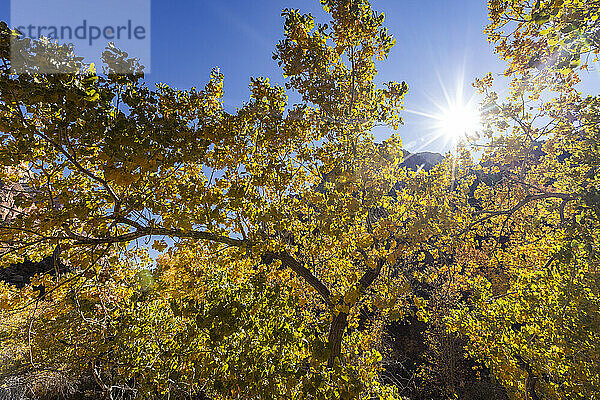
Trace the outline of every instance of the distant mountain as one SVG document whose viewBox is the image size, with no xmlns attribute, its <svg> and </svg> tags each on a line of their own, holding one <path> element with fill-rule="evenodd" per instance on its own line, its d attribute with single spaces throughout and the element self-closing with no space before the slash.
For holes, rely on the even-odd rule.
<svg viewBox="0 0 600 400">
<path fill-rule="evenodd" d="M 404 156 L 404 160 L 402 165 L 412 170 L 416 170 L 421 169 L 428 171 L 438 164 L 442 162 L 443 158 L 441 154 L 437 153 L 427 152 L 411 153 L 406 150 L 403 150 Z"/>
</svg>

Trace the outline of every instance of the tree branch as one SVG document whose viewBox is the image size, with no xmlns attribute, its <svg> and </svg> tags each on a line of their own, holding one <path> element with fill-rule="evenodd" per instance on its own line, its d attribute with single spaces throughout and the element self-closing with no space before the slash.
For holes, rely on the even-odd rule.
<svg viewBox="0 0 600 400">
<path fill-rule="evenodd" d="M 332 307 L 331 298 L 331 293 L 324 283 L 315 276 L 311 271 L 289 254 L 286 252 L 275 253 L 269 252 L 265 254 L 268 258 L 280 260 L 284 266 L 290 269 L 305 280 L 310 286 L 320 294 L 323 300 L 328 306 Z"/>
<path fill-rule="evenodd" d="M 463 234 L 471 230 L 471 229 L 479 224 L 497 216 L 506 215 L 510 218 L 513 214 L 528 204 L 533 201 L 552 198 L 562 199 L 563 203 L 574 200 L 577 198 L 569 194 L 559 193 L 541 193 L 543 194 L 528 195 L 511 208 L 507 210 L 502 210 L 482 212 L 488 215 L 472 223 L 466 228 L 461 231 L 460 234 Z"/>
<path fill-rule="evenodd" d="M 64 223 L 63 228 L 68 237 L 60 239 L 70 239 L 75 241 L 75 244 L 82 245 L 95 244 L 93 245 L 104 244 L 110 244 L 128 242 L 146 236 L 156 235 L 157 236 L 166 236 L 178 238 L 187 238 L 212 241 L 225 244 L 236 247 L 247 247 L 250 243 L 240 239 L 236 239 L 203 231 L 186 231 L 175 229 L 169 229 L 158 227 L 141 227 L 131 232 L 120 235 L 103 237 L 91 237 L 85 236 L 72 232 L 68 226 Z"/>
</svg>

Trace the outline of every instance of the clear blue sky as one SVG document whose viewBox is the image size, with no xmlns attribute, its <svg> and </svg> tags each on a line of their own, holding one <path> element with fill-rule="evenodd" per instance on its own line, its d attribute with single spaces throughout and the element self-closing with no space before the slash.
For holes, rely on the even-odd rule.
<svg viewBox="0 0 600 400">
<path fill-rule="evenodd" d="M 281 10 L 287 7 L 309 11 L 329 22 L 317 0 L 273 0 L 251 1 L 230 0 L 210 1 L 181 1 L 152 1 L 152 71 L 149 80 L 166 82 L 181 88 L 203 84 L 212 66 L 218 66 L 225 75 L 226 107 L 236 107 L 248 97 L 249 76 L 266 76 L 275 82 L 284 82 L 281 72 L 271 57 L 276 42 L 282 37 L 283 25 Z M 450 92 L 454 92 L 459 78 L 464 76 L 464 87 L 467 92 L 471 90 L 470 82 L 490 71 L 499 73 L 505 68 L 482 33 L 487 21 L 486 0 L 372 0 L 373 8 L 386 13 L 386 25 L 397 41 L 390 58 L 380 64 L 380 73 L 378 77 L 381 81 L 395 80 L 407 82 L 410 89 L 406 99 L 406 109 L 427 112 L 435 108 L 431 102 L 443 99 L 442 82 Z M 407 111 L 404 115 L 405 125 L 398 131 L 407 147 L 417 149 L 427 141 L 431 120 Z M 439 141 L 426 146 L 428 150 L 445 151 L 443 142 Z M 379 129 L 376 134 L 381 139 L 390 133 Z"/>
<path fill-rule="evenodd" d="M 215 1 L 195 0 L 153 0 L 151 21 L 152 55 L 151 73 L 146 77 L 149 82 L 163 82 L 178 88 L 201 86 L 206 82 L 212 67 L 218 66 L 225 75 L 226 107 L 231 110 L 248 98 L 248 84 L 250 76 L 266 76 L 274 82 L 283 83 L 282 74 L 271 57 L 276 42 L 282 37 L 283 23 L 280 10 L 287 7 L 309 11 L 327 21 L 318 0 L 219 0 Z M 486 0 L 372 0 L 373 8 L 386 13 L 386 25 L 397 41 L 390 58 L 380 64 L 380 73 L 378 77 L 381 81 L 395 80 L 407 82 L 410 89 L 406 99 L 407 110 L 425 112 L 435 111 L 434 102 L 444 102 L 442 85 L 452 94 L 462 79 L 467 97 L 471 91 L 470 82 L 488 72 L 501 73 L 505 64 L 497 58 L 482 32 L 487 20 Z M 400 128 L 399 134 L 409 149 L 420 149 L 431 132 L 426 128 L 432 124 L 430 120 L 417 114 L 405 112 L 405 126 Z M 9 0 L 0 0 L 0 18 L 9 20 Z M 441 140 L 425 146 L 427 150 L 442 151 L 447 149 Z M 390 133 L 385 130 L 378 130 L 375 135 L 381 139 Z"/>
</svg>

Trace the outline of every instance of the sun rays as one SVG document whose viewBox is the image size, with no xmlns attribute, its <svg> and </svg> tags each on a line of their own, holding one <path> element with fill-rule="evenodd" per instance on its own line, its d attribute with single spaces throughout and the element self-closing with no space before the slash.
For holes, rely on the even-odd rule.
<svg viewBox="0 0 600 400">
<path fill-rule="evenodd" d="M 441 95 L 436 96 L 426 95 L 429 105 L 426 110 L 405 109 L 406 112 L 422 117 L 422 132 L 424 132 L 419 144 L 413 151 L 418 151 L 429 148 L 434 142 L 438 142 L 445 150 L 452 150 L 462 141 L 475 138 L 482 127 L 481 118 L 477 97 L 473 94 L 466 94 L 464 89 L 465 83 L 463 70 L 454 81 L 454 90 L 449 90 L 446 84 L 438 73 Z"/>
</svg>

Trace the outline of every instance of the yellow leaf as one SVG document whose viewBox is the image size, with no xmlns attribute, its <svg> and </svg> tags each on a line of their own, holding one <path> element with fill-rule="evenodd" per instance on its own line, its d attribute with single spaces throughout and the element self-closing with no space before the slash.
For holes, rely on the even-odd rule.
<svg viewBox="0 0 600 400">
<path fill-rule="evenodd" d="M 164 251 L 164 250 L 167 246 L 166 242 L 163 240 L 155 240 L 152 246 L 153 249 L 158 251 L 160 252 Z"/>
</svg>

